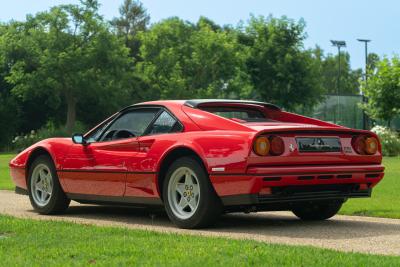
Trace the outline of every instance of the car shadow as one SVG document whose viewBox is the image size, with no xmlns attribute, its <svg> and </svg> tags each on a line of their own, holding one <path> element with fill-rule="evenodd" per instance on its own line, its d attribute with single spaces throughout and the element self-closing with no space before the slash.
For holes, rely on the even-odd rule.
<svg viewBox="0 0 400 267">
<path fill-rule="evenodd" d="M 224 214 L 220 219 L 217 224 L 210 228 L 202 229 L 201 232 L 234 234 L 255 235 L 262 237 L 275 237 L 298 238 L 334 240 L 371 237 L 389 235 L 399 235 L 400 231 L 400 224 L 374 221 L 363 221 L 348 219 L 348 217 L 334 217 L 329 220 L 316 222 L 302 221 L 288 213 L 263 212 L 247 214 L 241 213 Z M 113 206 L 81 205 L 72 205 L 65 214 L 58 216 L 67 218 L 84 219 L 98 220 L 105 224 L 118 224 L 122 226 L 128 226 L 139 225 L 149 229 L 152 227 L 162 227 L 172 229 L 177 229 L 169 219 L 165 212 L 159 209 L 137 208 Z"/>
</svg>

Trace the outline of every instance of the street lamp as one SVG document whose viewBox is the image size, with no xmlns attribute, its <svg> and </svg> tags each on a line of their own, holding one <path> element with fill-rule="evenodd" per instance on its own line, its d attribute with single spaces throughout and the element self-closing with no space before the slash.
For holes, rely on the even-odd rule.
<svg viewBox="0 0 400 267">
<path fill-rule="evenodd" d="M 365 86 L 367 89 L 368 85 L 368 43 L 372 40 L 366 39 L 356 39 L 360 42 L 364 42 L 365 48 Z M 365 113 L 365 111 L 363 111 L 363 129 L 366 129 L 368 125 L 368 119 Z M 360 92 L 362 96 L 362 101 L 365 102 L 366 102 L 366 100 L 364 94 L 361 89 L 361 86 L 360 88 Z"/>
<path fill-rule="evenodd" d="M 336 92 L 337 98 L 337 115 L 339 112 L 339 100 L 340 84 L 341 66 L 341 49 L 342 47 L 346 47 L 346 42 L 344 41 L 335 40 L 331 40 L 332 45 L 337 47 L 338 49 L 338 76 Z M 334 121 L 336 124 L 336 113 L 334 117 Z"/>
</svg>

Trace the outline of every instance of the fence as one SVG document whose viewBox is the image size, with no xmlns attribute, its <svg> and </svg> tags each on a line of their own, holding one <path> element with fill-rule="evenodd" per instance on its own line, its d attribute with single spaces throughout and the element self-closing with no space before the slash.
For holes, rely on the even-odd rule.
<svg viewBox="0 0 400 267">
<path fill-rule="evenodd" d="M 325 95 L 323 100 L 311 110 L 306 112 L 299 112 L 308 116 L 322 120 L 345 126 L 350 128 L 363 129 L 363 112 L 359 105 L 362 101 L 362 96 L 358 95 Z"/>
<path fill-rule="evenodd" d="M 323 100 L 310 111 L 306 112 L 298 112 L 307 116 L 334 123 L 348 127 L 353 128 L 359 129 L 363 129 L 363 111 L 358 104 L 362 103 L 363 98 L 359 95 L 325 95 Z M 375 125 L 380 125 L 387 126 L 385 122 L 380 120 L 374 121 L 367 118 L 367 127 L 371 128 Z M 391 128 L 398 131 L 400 130 L 400 117 L 395 117 L 391 122 Z"/>
</svg>

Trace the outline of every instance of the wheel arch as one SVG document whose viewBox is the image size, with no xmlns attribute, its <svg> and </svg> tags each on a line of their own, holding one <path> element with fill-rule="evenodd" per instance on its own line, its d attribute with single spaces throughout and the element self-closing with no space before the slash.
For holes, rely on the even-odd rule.
<svg viewBox="0 0 400 267">
<path fill-rule="evenodd" d="M 156 187 L 159 195 L 161 199 L 163 199 L 162 192 L 162 188 L 169 166 L 176 160 L 183 157 L 193 157 L 204 169 L 208 174 L 207 168 L 207 164 L 203 158 L 192 148 L 185 146 L 178 146 L 168 151 L 163 157 L 160 162 L 158 169 L 158 174 L 156 180 Z"/>
<path fill-rule="evenodd" d="M 55 162 L 51 154 L 46 148 L 42 147 L 36 147 L 35 149 L 31 151 L 28 157 L 25 168 L 26 169 L 25 174 L 26 183 L 28 184 L 28 178 L 30 169 L 32 164 L 36 158 L 43 155 L 48 156 L 53 162 L 55 166 Z"/>
</svg>

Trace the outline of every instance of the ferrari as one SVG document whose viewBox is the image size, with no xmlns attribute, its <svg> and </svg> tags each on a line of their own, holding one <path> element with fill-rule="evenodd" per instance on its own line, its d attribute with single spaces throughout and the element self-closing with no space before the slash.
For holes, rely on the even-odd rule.
<svg viewBox="0 0 400 267">
<path fill-rule="evenodd" d="M 370 197 L 372 190 L 384 176 L 380 141 L 374 132 L 353 129 L 284 111 L 275 105 L 261 102 L 236 100 L 168 100 L 140 103 L 129 106 L 114 114 L 85 134 L 75 134 L 70 138 L 50 138 L 34 144 L 17 155 L 10 163 L 10 172 L 18 193 L 27 194 L 34 209 L 41 214 L 53 214 L 65 212 L 72 200 L 81 203 L 127 205 L 146 207 L 163 207 L 171 221 L 179 228 L 200 228 L 209 226 L 216 222 L 221 214 L 231 212 L 248 212 L 284 210 L 291 211 L 302 220 L 324 220 L 333 217 L 348 198 Z"/>
</svg>

